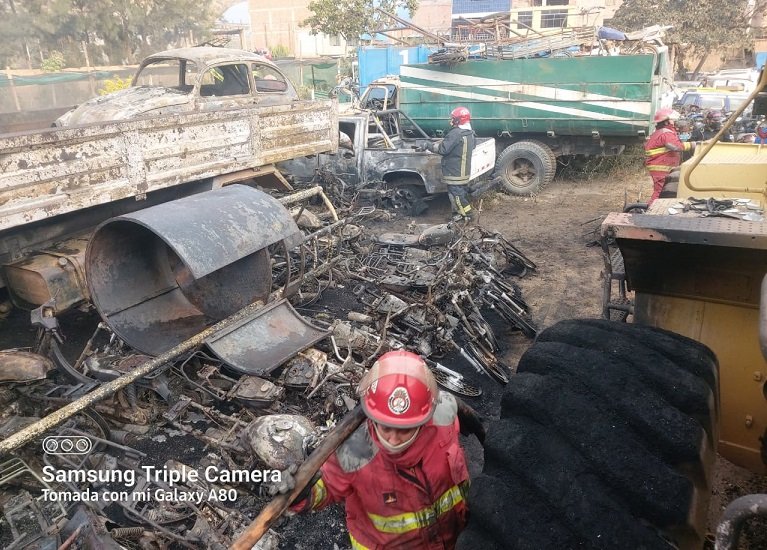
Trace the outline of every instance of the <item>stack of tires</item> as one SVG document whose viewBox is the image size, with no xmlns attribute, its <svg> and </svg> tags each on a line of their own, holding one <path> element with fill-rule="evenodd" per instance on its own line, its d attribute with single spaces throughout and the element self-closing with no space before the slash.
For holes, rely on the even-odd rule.
<svg viewBox="0 0 767 550">
<path fill-rule="evenodd" d="M 601 548 L 606 549 L 702 548 L 717 436 L 718 386 L 717 362 L 712 352 L 700 343 L 661 329 L 601 320 L 562 321 L 541 333 L 532 347 L 524 355 L 502 398 L 500 419 L 490 425 L 485 444 L 484 472 L 473 480 L 469 498 L 470 524 L 459 540 L 459 550 Z"/>
</svg>

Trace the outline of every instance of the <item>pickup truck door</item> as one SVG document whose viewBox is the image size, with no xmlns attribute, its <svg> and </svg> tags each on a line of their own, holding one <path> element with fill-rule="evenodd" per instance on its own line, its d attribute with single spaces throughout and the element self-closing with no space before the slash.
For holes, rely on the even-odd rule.
<svg viewBox="0 0 767 550">
<path fill-rule="evenodd" d="M 360 177 L 363 167 L 365 152 L 366 129 L 360 118 L 339 121 L 339 147 L 336 153 L 322 153 L 320 160 L 320 166 L 340 177 L 349 185 L 355 186 L 364 181 Z"/>
<path fill-rule="evenodd" d="M 364 160 L 364 165 L 361 170 L 361 178 L 365 181 L 376 181 L 399 182 L 406 180 L 412 185 L 417 185 L 423 182 L 427 192 L 432 193 L 441 178 L 441 157 L 432 153 L 415 150 L 416 140 L 405 140 L 400 133 L 400 119 L 396 113 L 374 113 L 370 115 Z"/>
</svg>

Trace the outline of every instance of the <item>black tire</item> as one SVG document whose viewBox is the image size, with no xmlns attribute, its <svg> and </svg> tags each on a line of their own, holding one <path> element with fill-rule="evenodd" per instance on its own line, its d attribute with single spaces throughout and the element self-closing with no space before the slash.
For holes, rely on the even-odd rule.
<svg viewBox="0 0 767 550">
<path fill-rule="evenodd" d="M 693 413 L 709 410 L 707 405 L 700 403 L 701 399 L 718 401 L 718 363 L 712 351 L 701 343 L 670 331 L 646 326 L 611 322 L 603 319 L 563 320 L 538 334 L 537 341 L 557 341 L 581 347 L 600 350 L 624 361 L 636 363 L 643 377 L 657 379 L 662 386 L 678 386 L 668 390 L 668 398 L 673 400 L 680 409 Z M 651 364 L 648 369 L 642 365 Z"/>
<path fill-rule="evenodd" d="M 424 199 L 426 195 L 426 191 L 424 186 L 420 179 L 416 177 L 401 177 L 391 181 L 387 184 L 393 191 L 393 195 L 390 200 L 390 204 L 392 208 L 408 216 L 417 216 L 426 211 L 428 204 Z"/>
<path fill-rule="evenodd" d="M 542 188 L 553 180 L 556 170 L 556 158 L 548 146 L 540 142 L 532 140 L 526 140 L 511 144 L 498 155 L 495 167 L 495 174 L 499 177 L 503 187 L 509 194 L 526 196 L 539 192 Z"/>
<path fill-rule="evenodd" d="M 482 550 L 493 547 L 550 549 L 569 548 L 624 548 L 667 549 L 671 547 L 702 547 L 705 534 L 705 521 L 714 455 L 711 427 L 716 424 L 716 412 L 706 393 L 687 388 L 686 394 L 699 395 L 690 410 L 705 410 L 710 422 L 702 423 L 667 398 L 683 385 L 709 387 L 703 378 L 684 375 L 701 369 L 680 353 L 664 353 L 673 335 L 621 323 L 597 320 L 598 327 L 614 327 L 612 345 L 621 352 L 561 342 L 581 339 L 580 332 L 590 333 L 595 327 L 595 320 L 564 321 L 546 330 L 522 358 L 503 394 L 500 419 L 490 426 L 485 443 L 485 463 L 483 473 L 472 486 L 469 503 L 472 514 L 466 532 L 459 537 L 458 550 Z M 672 377 L 661 379 L 647 371 L 659 355 L 669 360 Z M 539 525 L 517 525 L 518 503 L 541 515 Z M 697 357 L 708 361 L 713 355 L 680 337 L 682 348 L 698 350 Z"/>
</svg>

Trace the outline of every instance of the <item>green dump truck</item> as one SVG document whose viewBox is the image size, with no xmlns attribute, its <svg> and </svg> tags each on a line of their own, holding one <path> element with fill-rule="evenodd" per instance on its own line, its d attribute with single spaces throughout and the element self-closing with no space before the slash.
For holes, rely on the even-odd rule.
<svg viewBox="0 0 767 550">
<path fill-rule="evenodd" d="M 508 192 L 520 195 L 535 193 L 554 178 L 557 157 L 569 155 L 613 155 L 621 153 L 627 145 L 642 143 L 652 129 L 652 118 L 657 108 L 671 106 L 672 97 L 667 47 L 659 46 L 643 50 L 653 52 L 637 55 L 557 57 L 522 59 L 493 59 L 469 60 L 463 63 L 403 65 L 399 77 L 388 77 L 374 81 L 362 97 L 362 107 L 383 109 L 397 107 L 431 135 L 438 136 L 448 128 L 449 112 L 459 104 L 468 107 L 472 114 L 472 125 L 479 136 L 495 138 L 497 146 L 495 172 Z"/>
</svg>

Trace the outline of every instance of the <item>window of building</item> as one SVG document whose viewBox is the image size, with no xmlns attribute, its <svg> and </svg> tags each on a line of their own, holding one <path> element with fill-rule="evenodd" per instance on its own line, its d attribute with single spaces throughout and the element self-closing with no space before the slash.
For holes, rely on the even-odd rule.
<svg viewBox="0 0 767 550">
<path fill-rule="evenodd" d="M 541 28 L 561 28 L 567 26 L 567 10 L 552 10 L 541 13 Z"/>
<path fill-rule="evenodd" d="M 329 40 L 329 45 L 332 46 L 340 46 L 341 44 L 340 35 L 338 34 L 333 34 L 335 35 L 330 35 Z"/>
<path fill-rule="evenodd" d="M 533 11 L 522 11 L 517 13 L 517 29 L 527 29 L 532 27 L 533 21 Z"/>
<path fill-rule="evenodd" d="M 563 5 L 569 5 L 571 1 L 567 0 L 533 0 L 533 6 L 538 7 L 554 6 Z"/>
</svg>

